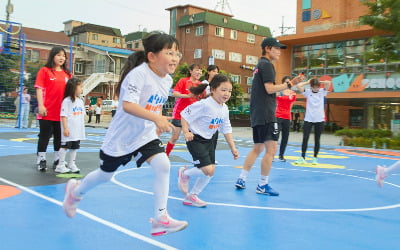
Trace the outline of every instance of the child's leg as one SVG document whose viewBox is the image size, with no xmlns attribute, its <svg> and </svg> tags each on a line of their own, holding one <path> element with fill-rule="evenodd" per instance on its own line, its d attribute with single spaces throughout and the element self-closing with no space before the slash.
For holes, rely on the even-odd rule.
<svg viewBox="0 0 400 250">
<path fill-rule="evenodd" d="M 99 168 L 89 173 L 74 190 L 73 193 L 76 197 L 80 197 L 82 196 L 91 189 L 98 185 L 108 181 L 113 177 L 114 172 L 105 172 Z"/>
<path fill-rule="evenodd" d="M 322 122 L 317 122 L 319 123 L 314 123 L 314 133 L 315 138 L 314 151 L 314 157 L 316 158 L 319 152 L 320 146 L 320 138 L 324 127 L 324 123 Z"/>
<path fill-rule="evenodd" d="M 67 150 L 68 149 L 64 148 L 61 147 L 59 151 L 59 155 L 58 153 L 59 159 L 59 165 L 63 165 L 65 164 L 65 160 L 67 152 Z"/>
<path fill-rule="evenodd" d="M 77 151 L 76 149 L 70 149 L 69 152 L 69 163 L 71 164 L 75 164 L 76 157 Z"/>
<path fill-rule="evenodd" d="M 193 194 L 197 195 L 201 193 L 208 184 L 210 181 L 213 175 L 215 170 L 214 165 L 207 165 L 209 166 L 205 166 L 200 169 L 199 169 L 202 173 L 202 175 L 198 177 L 194 185 L 189 193 L 189 194 Z"/>
<path fill-rule="evenodd" d="M 400 168 L 400 161 L 397 161 L 397 162 L 393 164 L 384 170 L 385 174 L 388 175 L 395 171 L 398 171 Z"/>
<path fill-rule="evenodd" d="M 149 163 L 152 167 L 154 171 L 154 177 L 153 188 L 155 200 L 154 213 L 155 211 L 155 218 L 158 219 L 166 213 L 167 203 L 169 191 L 170 166 L 170 161 L 165 153 L 158 153 L 153 157 Z"/>
</svg>

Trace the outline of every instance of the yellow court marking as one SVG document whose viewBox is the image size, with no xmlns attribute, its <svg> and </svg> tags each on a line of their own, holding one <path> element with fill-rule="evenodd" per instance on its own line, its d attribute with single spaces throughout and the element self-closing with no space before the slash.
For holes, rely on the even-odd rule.
<svg viewBox="0 0 400 250">
<path fill-rule="evenodd" d="M 299 167 L 316 168 L 334 169 L 345 169 L 346 167 L 342 165 L 324 164 L 320 163 L 316 164 L 309 163 L 303 164 L 299 164 L 291 163 L 291 165 Z"/>
<path fill-rule="evenodd" d="M 37 138 L 16 138 L 14 139 L 9 139 L 12 141 L 23 142 L 29 140 L 37 140 Z"/>
</svg>

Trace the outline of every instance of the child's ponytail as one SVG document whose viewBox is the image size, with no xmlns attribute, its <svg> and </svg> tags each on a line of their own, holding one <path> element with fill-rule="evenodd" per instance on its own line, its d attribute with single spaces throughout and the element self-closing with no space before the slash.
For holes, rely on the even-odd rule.
<svg viewBox="0 0 400 250">
<path fill-rule="evenodd" d="M 129 56 L 127 61 L 122 70 L 121 77 L 116 89 L 116 95 L 119 96 L 121 85 L 127 74 L 134 68 L 145 62 L 146 57 L 144 51 L 137 51 Z"/>
</svg>

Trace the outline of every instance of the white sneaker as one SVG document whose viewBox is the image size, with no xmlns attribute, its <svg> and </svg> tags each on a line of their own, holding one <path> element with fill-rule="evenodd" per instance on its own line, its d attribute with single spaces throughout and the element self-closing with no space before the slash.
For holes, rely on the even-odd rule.
<svg viewBox="0 0 400 250">
<path fill-rule="evenodd" d="M 80 169 L 77 167 L 75 163 L 72 163 L 68 164 L 68 167 L 72 173 L 80 173 Z"/>
<path fill-rule="evenodd" d="M 204 201 L 198 198 L 199 197 L 195 194 L 188 194 L 183 201 L 183 204 L 188 206 L 201 207 L 206 207 L 207 205 L 208 204 Z"/>
<path fill-rule="evenodd" d="M 387 176 L 384 171 L 385 169 L 385 167 L 383 166 L 379 166 L 379 164 L 376 168 L 376 176 L 375 178 L 377 183 L 379 187 L 382 187 L 384 182 L 384 180 Z"/>
<path fill-rule="evenodd" d="M 57 165 L 54 171 L 58 173 L 68 173 L 72 171 L 64 165 L 66 164 L 60 164 L 58 165 Z"/>
<path fill-rule="evenodd" d="M 82 199 L 82 197 L 76 197 L 73 193 L 74 188 L 78 186 L 81 182 L 74 179 L 70 179 L 66 184 L 65 189 L 65 194 L 63 204 L 63 208 L 66 214 L 69 218 L 71 218 L 75 216 L 77 207 L 79 203 Z"/>
<path fill-rule="evenodd" d="M 166 234 L 180 231 L 186 228 L 188 224 L 186 221 L 179 221 L 172 218 L 167 214 L 166 214 L 157 220 L 151 218 L 150 221 L 152 223 L 151 234 L 153 236 L 159 236 L 164 235 Z"/>
</svg>

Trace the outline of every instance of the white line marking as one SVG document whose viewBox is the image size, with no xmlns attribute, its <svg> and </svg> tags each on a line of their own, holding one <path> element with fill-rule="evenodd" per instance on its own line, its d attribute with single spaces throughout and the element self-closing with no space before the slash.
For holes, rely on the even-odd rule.
<svg viewBox="0 0 400 250">
<path fill-rule="evenodd" d="M 268 210 L 291 211 L 314 212 L 347 212 L 370 211 L 381 210 L 398 208 L 400 207 L 400 203 L 392 205 L 376 207 L 365 208 L 343 209 L 326 209 L 290 208 L 268 207 L 255 206 L 232 204 L 228 203 L 224 203 L 206 202 L 211 205 L 233 207 L 244 208 L 257 209 Z M 120 186 L 128 189 L 134 191 L 146 194 L 153 195 L 153 192 L 146 191 L 129 186 L 118 181 L 115 178 L 118 174 L 129 171 L 136 170 L 144 169 L 150 167 L 142 167 L 140 168 L 134 168 L 117 171 L 112 178 L 111 181 L 116 184 Z M 352 177 L 367 180 L 376 181 L 373 179 L 354 175 L 350 175 L 339 173 L 315 170 L 301 169 L 275 168 L 275 169 L 295 171 L 299 171 L 330 174 Z M 400 188 L 400 186 L 389 182 L 385 182 L 385 185 L 390 185 L 395 187 Z M 178 198 L 173 196 L 169 196 L 170 199 L 179 200 L 183 200 L 182 198 Z"/>
<path fill-rule="evenodd" d="M 155 240 L 134 232 L 130 230 L 111 222 L 105 220 L 92 214 L 78 208 L 76 212 L 86 217 L 104 225 L 123 233 L 129 236 L 148 243 L 155 246 L 165 249 L 173 250 L 178 249 L 173 247 Z M 0 181 L 1 181 L 15 187 L 20 189 L 33 195 L 58 205 L 62 207 L 62 202 L 39 193 L 19 184 L 12 182 L 0 177 Z"/>
</svg>

